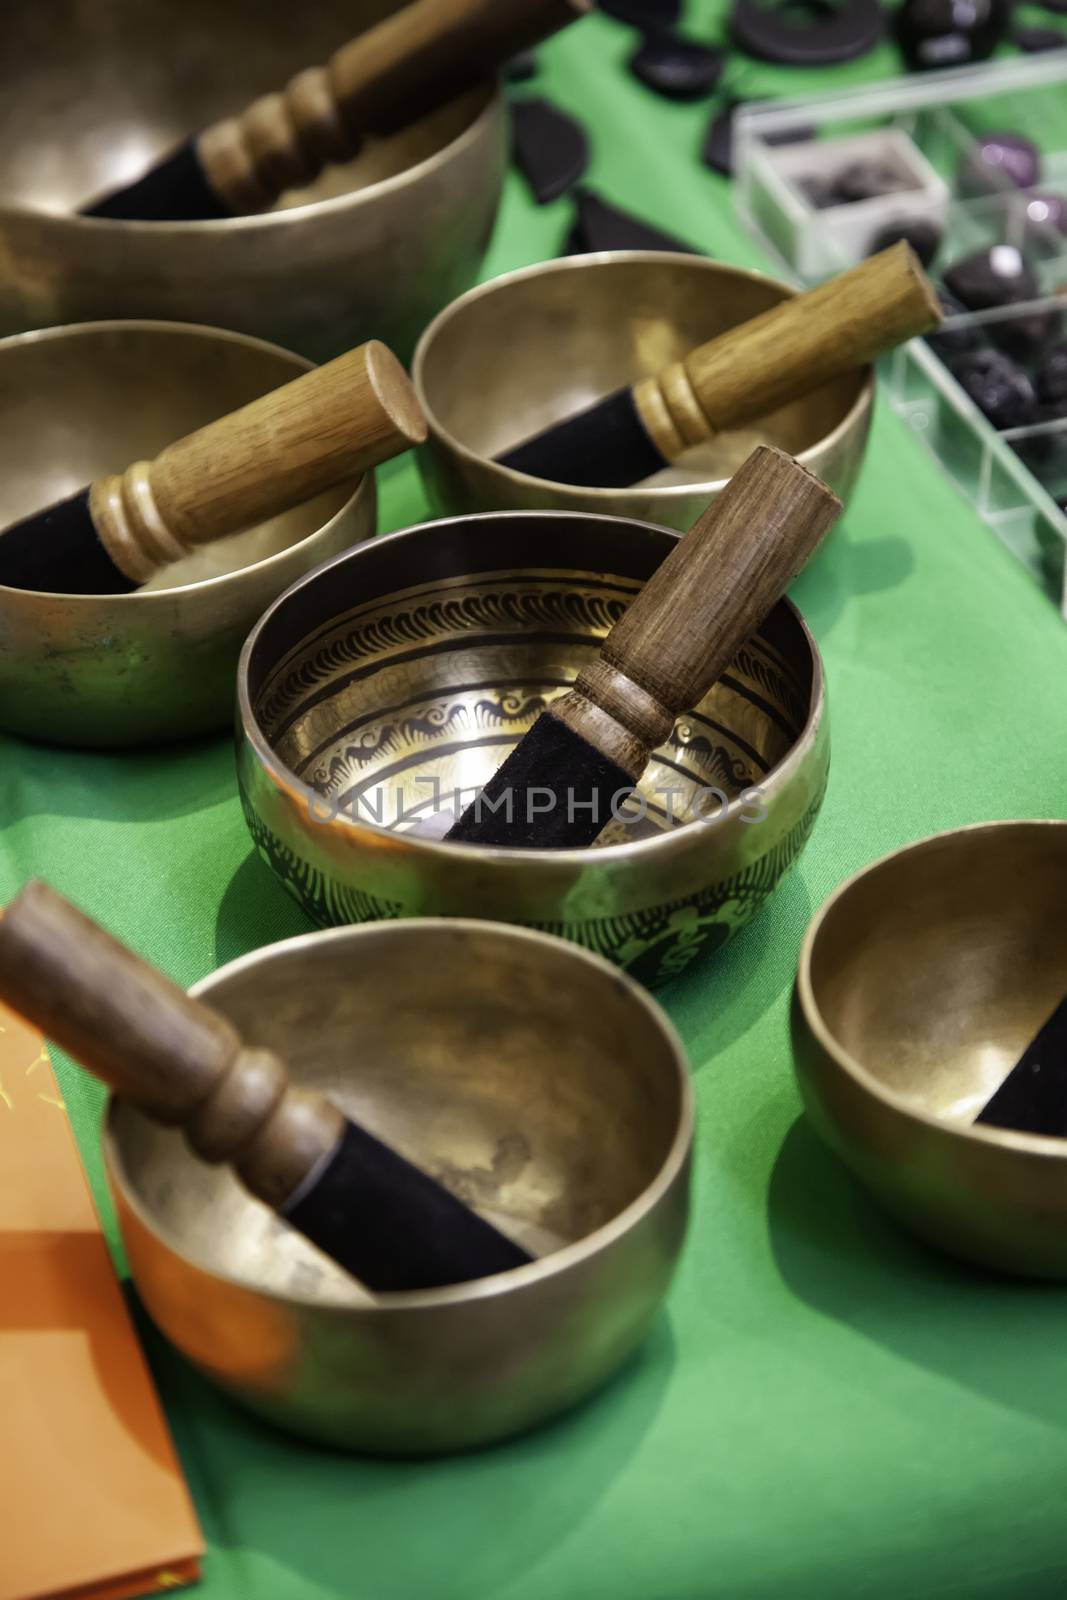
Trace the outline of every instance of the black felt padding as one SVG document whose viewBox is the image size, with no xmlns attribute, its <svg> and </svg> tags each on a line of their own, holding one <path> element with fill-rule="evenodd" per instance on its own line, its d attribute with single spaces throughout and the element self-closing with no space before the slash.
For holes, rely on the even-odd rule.
<svg viewBox="0 0 1067 1600">
<path fill-rule="evenodd" d="M 364 1129 L 349 1123 L 334 1155 L 314 1185 L 281 1213 L 289 1223 L 369 1288 L 377 1292 L 426 1289 L 464 1282 L 528 1265 L 532 1257 L 471 1210 L 437 1182 Z"/>
<path fill-rule="evenodd" d="M 199 161 L 194 140 L 188 140 L 136 182 L 102 197 L 82 210 L 82 215 L 120 220 L 163 221 L 220 220 L 234 216 L 210 185 Z"/>
<path fill-rule="evenodd" d="M 578 486 L 599 487 L 624 487 L 638 482 L 661 470 L 667 463 L 645 429 L 635 405 L 631 388 L 619 390 L 589 409 L 559 423 L 499 457 L 500 464 L 532 476 Z"/>
<path fill-rule="evenodd" d="M 1067 1137 L 1067 1001 L 1065 997 L 1029 1045 L 1008 1076 L 975 1120 L 981 1124 L 1058 1137 Z"/>
<path fill-rule="evenodd" d="M 85 489 L 0 532 L 0 585 L 20 589 L 71 594 L 104 595 L 128 593 L 139 587 L 114 565 L 99 539 L 89 509 L 89 490 Z"/>
<path fill-rule="evenodd" d="M 613 817 L 612 801 L 618 810 L 634 786 L 631 777 L 547 711 L 541 716 L 445 838 L 451 842 L 526 849 L 556 849 L 583 848 L 592 844 Z"/>
</svg>

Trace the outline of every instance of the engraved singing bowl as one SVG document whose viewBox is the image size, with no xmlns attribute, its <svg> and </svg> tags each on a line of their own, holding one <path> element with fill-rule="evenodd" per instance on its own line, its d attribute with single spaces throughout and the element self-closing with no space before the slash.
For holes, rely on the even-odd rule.
<svg viewBox="0 0 1067 1600">
<path fill-rule="evenodd" d="M 321 561 L 371 536 L 377 527 L 374 474 L 358 482 L 335 489 L 266 523 L 212 545 L 161 572 L 141 592 L 101 597 L 23 591 L 0 585 L 0 728 L 34 739 L 95 748 L 161 742 L 223 729 L 231 725 L 235 672 L 243 640 L 269 602 Z M 60 499 L 94 478 L 156 454 L 165 444 L 308 371 L 309 361 L 262 341 L 226 331 L 175 323 L 113 322 L 44 330 L 0 339 L 0 527 Z"/>
<path fill-rule="evenodd" d="M 420 339 L 413 363 L 414 381 L 429 424 L 429 437 L 417 455 L 434 510 L 442 514 L 504 510 L 570 510 L 627 516 L 686 531 L 758 443 L 771 443 L 794 455 L 833 488 L 846 506 L 862 464 L 874 400 L 874 375 L 870 367 L 843 377 L 745 427 L 723 433 L 648 480 L 629 488 L 588 488 L 552 483 L 503 467 L 494 457 L 617 389 L 684 356 L 689 350 L 790 297 L 796 291 L 771 278 L 695 256 L 637 251 L 582 256 L 528 267 L 473 289 L 439 314 Z"/>
<path fill-rule="evenodd" d="M 245 814 L 258 851 L 314 921 L 324 925 L 412 915 L 481 917 L 523 923 L 584 943 L 650 985 L 672 978 L 703 948 L 719 945 L 759 910 L 806 841 L 823 797 L 830 753 L 822 668 L 816 645 L 794 607 L 782 601 L 702 703 L 677 723 L 668 745 L 656 752 L 641 784 L 642 801 L 613 820 L 592 850 L 529 851 L 449 844 L 417 831 L 433 811 L 456 810 L 448 797 L 484 784 L 548 702 L 563 693 L 675 540 L 669 531 L 622 519 L 556 513 L 514 513 L 431 523 L 373 541 L 311 574 L 274 605 L 249 636 L 239 670 L 238 770 Z"/>
<path fill-rule="evenodd" d="M 934 836 L 889 855 L 848 880 L 820 909 L 804 940 L 795 992 L 794 1033 L 796 1069 L 808 1114 L 820 1135 L 896 1218 L 932 1244 L 969 1260 L 1012 1273 L 1067 1279 L 1067 1142 L 972 1122 L 1062 998 L 1067 985 L 1067 822 L 1019 821 L 984 824 Z"/>
<path fill-rule="evenodd" d="M 476 922 L 431 920 L 348 928 L 291 939 L 232 962 L 192 991 L 236 1022 L 249 1042 L 281 1053 L 297 1082 L 312 1084 L 507 1231 L 539 1259 L 521 1269 L 449 1288 L 371 1296 L 242 1189 L 233 1175 L 194 1159 L 181 1135 L 112 1100 L 104 1134 L 105 1159 L 137 1291 L 157 1324 L 185 1356 L 239 1400 L 273 1422 L 317 1440 L 372 1452 L 427 1453 L 481 1445 L 547 1419 L 584 1397 L 615 1373 L 644 1338 L 664 1299 L 685 1234 L 693 1119 L 683 1047 L 660 1008 L 636 985 L 590 954 L 533 932 Z"/>
<path fill-rule="evenodd" d="M 354 163 L 329 170 L 311 189 L 287 195 L 271 213 L 207 222 L 143 223 L 80 217 L 74 213 L 98 195 L 136 177 L 176 143 L 328 57 L 344 41 L 400 8 L 400 0 L 324 0 L 303 7 L 282 0 L 128 0 L 38 0 L 5 8 L 0 84 L 0 333 L 60 323 L 116 317 L 147 317 L 212 324 L 270 338 L 319 362 L 370 337 L 381 338 L 406 359 L 428 318 L 475 280 L 495 216 L 507 160 L 503 101 L 487 86 L 390 139 L 369 144 Z"/>
</svg>

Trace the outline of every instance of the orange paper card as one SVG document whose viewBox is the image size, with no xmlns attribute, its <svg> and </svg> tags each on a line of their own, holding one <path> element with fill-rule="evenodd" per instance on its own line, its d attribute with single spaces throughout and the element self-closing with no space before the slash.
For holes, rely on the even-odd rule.
<svg viewBox="0 0 1067 1600">
<path fill-rule="evenodd" d="M 114 1272 L 41 1036 L 0 1008 L 0 1600 L 117 1600 L 175 1589 L 196 1579 L 203 1541 L 157 1396 Z"/>
</svg>

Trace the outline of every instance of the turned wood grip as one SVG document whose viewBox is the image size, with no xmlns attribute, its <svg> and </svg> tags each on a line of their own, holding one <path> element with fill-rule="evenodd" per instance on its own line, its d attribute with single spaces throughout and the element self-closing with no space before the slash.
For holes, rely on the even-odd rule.
<svg viewBox="0 0 1067 1600">
<path fill-rule="evenodd" d="M 250 1190 L 273 1207 L 283 1205 L 342 1138 L 346 1119 L 324 1096 L 290 1085 L 283 1063 L 270 1051 L 246 1048 L 234 1027 L 221 1015 L 192 998 L 43 883 L 30 882 L 0 915 L 0 997 L 125 1099 L 154 1120 L 184 1129 L 190 1146 L 203 1160 L 232 1163 Z"/>
<path fill-rule="evenodd" d="M 202 545 L 280 513 L 424 440 L 427 426 L 409 378 L 396 358 L 383 344 L 372 340 L 167 446 L 153 461 L 139 461 L 120 474 L 99 479 L 90 487 L 89 506 L 95 528 L 112 561 L 132 582 L 144 583 L 159 569 Z"/>
<path fill-rule="evenodd" d="M 214 124 L 199 136 L 196 153 L 212 187 L 234 212 L 252 212 L 270 207 L 284 191 L 309 185 L 327 164 L 352 160 L 366 137 L 392 134 L 498 72 L 505 62 L 576 19 L 590 8 L 589 0 L 417 0 L 339 49 L 325 66 L 305 69 L 279 92 L 262 97 L 238 115 Z"/>
<path fill-rule="evenodd" d="M 904 240 L 852 269 L 724 333 L 657 374 L 634 385 L 634 401 L 647 431 L 668 461 L 721 431 L 757 418 L 847 372 L 856 370 L 905 340 L 935 328 L 943 317 L 934 291 L 911 247 Z"/>
<path fill-rule="evenodd" d="M 821 480 L 779 449 L 759 445 L 713 503 L 665 559 L 608 634 L 596 659 L 581 671 L 571 692 L 553 703 L 549 711 L 635 778 L 640 775 L 652 750 L 667 738 L 678 715 L 696 705 L 785 591 L 842 510 L 839 500 Z"/>
</svg>

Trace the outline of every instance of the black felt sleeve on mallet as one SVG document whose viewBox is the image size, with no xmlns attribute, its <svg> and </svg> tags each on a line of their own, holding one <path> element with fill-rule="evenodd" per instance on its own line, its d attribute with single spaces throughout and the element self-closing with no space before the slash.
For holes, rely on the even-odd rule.
<svg viewBox="0 0 1067 1600">
<path fill-rule="evenodd" d="M 977 1124 L 1057 1137 L 1067 1137 L 1067 1002 L 1065 998 L 1028 1046 L 1019 1060 L 975 1120 Z"/>
<path fill-rule="evenodd" d="M 655 747 L 668 737 L 678 714 L 695 707 L 797 574 L 841 509 L 836 496 L 818 478 L 781 451 L 762 445 L 753 453 L 709 509 L 673 549 L 605 639 L 598 656 L 578 675 L 574 688 L 545 710 L 488 786 L 446 835 L 448 842 L 518 848 L 579 848 L 591 844 L 613 815 L 613 802 L 638 781 Z"/>
<path fill-rule="evenodd" d="M 235 214 L 211 184 L 200 161 L 196 139 L 186 141 L 137 181 L 105 195 L 83 209 L 81 214 L 90 217 L 157 222 L 191 220 L 219 220 L 229 218 Z"/>
</svg>

